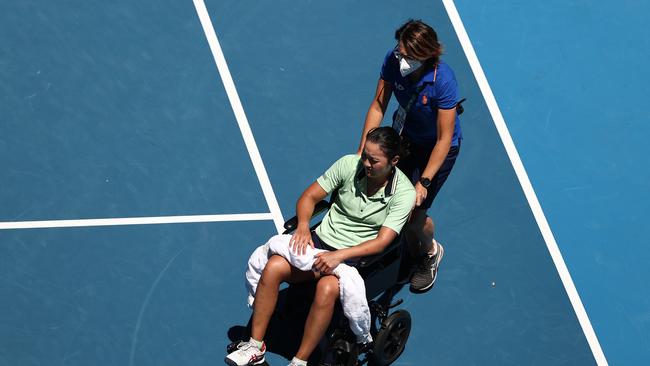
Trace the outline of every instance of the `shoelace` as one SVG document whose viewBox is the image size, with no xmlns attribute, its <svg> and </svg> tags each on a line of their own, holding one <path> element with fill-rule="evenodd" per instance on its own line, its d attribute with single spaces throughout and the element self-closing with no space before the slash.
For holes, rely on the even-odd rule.
<svg viewBox="0 0 650 366">
<path fill-rule="evenodd" d="M 425 254 L 426 258 L 418 263 L 417 267 L 419 270 L 426 269 L 432 269 L 435 263 L 436 255 L 432 256 L 426 255 Z"/>
<path fill-rule="evenodd" d="M 241 343 L 237 345 L 237 349 L 240 350 L 245 351 L 249 349 L 254 347 L 252 343 L 248 342 L 241 342 Z"/>
</svg>

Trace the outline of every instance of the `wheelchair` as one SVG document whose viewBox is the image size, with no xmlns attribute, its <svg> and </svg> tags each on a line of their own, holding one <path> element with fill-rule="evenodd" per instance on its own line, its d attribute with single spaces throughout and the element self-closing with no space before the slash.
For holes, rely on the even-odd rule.
<svg viewBox="0 0 650 366">
<path fill-rule="evenodd" d="M 338 301 L 329 327 L 308 361 L 309 365 L 330 366 L 354 366 L 367 364 L 371 366 L 387 366 L 394 362 L 404 351 L 411 329 L 411 315 L 406 309 L 392 310 L 402 304 L 403 300 L 394 301 L 394 295 L 402 288 L 404 281 L 400 281 L 403 252 L 402 245 L 400 245 L 401 234 L 381 253 L 374 256 L 362 258 L 356 267 L 364 280 L 371 316 L 371 334 L 374 342 L 364 345 L 357 344 L 356 339 L 350 328 Z M 296 353 L 302 338 L 305 323 L 315 292 L 315 282 L 311 283 L 290 284 L 279 292 L 277 305 L 268 328 L 265 340 L 267 351 L 281 355 L 289 359 Z M 250 333 L 251 319 L 246 328 L 235 335 L 234 326 L 229 333 L 232 342 L 227 348 L 227 353 L 234 351 L 240 342 L 248 339 Z M 312 218 L 319 216 L 331 206 L 332 198 L 330 202 L 323 200 L 316 205 Z M 284 234 L 289 234 L 297 228 L 297 216 L 284 223 Z M 320 221 L 310 228 L 315 230 Z"/>
</svg>

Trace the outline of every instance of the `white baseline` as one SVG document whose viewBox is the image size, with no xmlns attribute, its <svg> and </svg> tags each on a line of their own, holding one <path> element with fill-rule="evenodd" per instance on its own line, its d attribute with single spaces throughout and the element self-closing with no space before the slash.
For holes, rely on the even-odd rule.
<svg viewBox="0 0 650 366">
<path fill-rule="evenodd" d="M 246 116 L 219 42 L 217 37 L 206 7 L 203 0 L 193 0 L 194 4 L 211 50 L 224 86 L 240 129 L 249 154 L 269 208 L 271 212 L 278 233 L 282 233 L 284 221 L 282 214 L 262 160 Z"/>
<path fill-rule="evenodd" d="M 226 62 L 203 0 L 193 0 L 207 39 L 232 107 L 250 157 L 271 213 L 230 214 L 142 217 L 83 219 L 29 221 L 16 221 L 0 222 L 0 230 L 51 228 L 109 226 L 132 225 L 167 224 L 213 222 L 273 220 L 279 234 L 283 231 L 284 220 L 251 130 Z"/>
<path fill-rule="evenodd" d="M 247 214 L 229 214 L 207 215 L 166 216 L 146 217 L 111 218 L 91 219 L 56 220 L 34 221 L 0 222 L 0 230 L 19 229 L 61 228 L 68 227 L 114 226 L 129 225 L 168 224 L 191 223 L 214 222 L 244 221 L 269 220 L 274 219 L 271 213 L 251 213 Z"/>
<path fill-rule="evenodd" d="M 521 185 L 560 277 L 593 354 L 598 365 L 603 366 L 608 364 L 579 295 L 539 202 L 516 148 L 479 61 L 453 0 L 442 0 L 462 46 L 489 110 L 516 174 Z"/>
</svg>

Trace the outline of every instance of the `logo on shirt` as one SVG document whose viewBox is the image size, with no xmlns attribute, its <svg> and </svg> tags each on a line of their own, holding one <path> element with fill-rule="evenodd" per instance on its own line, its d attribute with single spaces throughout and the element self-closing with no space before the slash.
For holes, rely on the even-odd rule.
<svg viewBox="0 0 650 366">
<path fill-rule="evenodd" d="M 401 85 L 402 84 L 397 83 L 395 83 L 396 89 L 402 91 L 406 89 Z"/>
</svg>

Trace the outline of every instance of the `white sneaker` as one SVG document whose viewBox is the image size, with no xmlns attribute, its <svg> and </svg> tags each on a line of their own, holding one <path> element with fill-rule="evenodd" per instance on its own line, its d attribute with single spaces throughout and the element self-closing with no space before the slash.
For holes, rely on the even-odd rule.
<svg viewBox="0 0 650 366">
<path fill-rule="evenodd" d="M 264 363 L 265 359 L 266 346 L 263 342 L 262 348 L 260 349 L 256 346 L 250 342 L 242 342 L 237 345 L 237 350 L 227 355 L 225 359 L 226 364 L 233 366 L 245 366 L 258 365 Z"/>
</svg>

